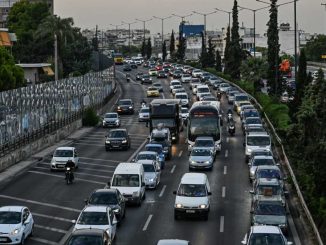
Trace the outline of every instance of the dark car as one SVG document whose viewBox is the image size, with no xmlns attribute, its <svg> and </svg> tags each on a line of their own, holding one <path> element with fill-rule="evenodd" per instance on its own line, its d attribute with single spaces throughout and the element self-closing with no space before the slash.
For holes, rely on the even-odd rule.
<svg viewBox="0 0 326 245">
<path fill-rule="evenodd" d="M 113 149 L 124 149 L 126 150 L 130 149 L 130 138 L 128 133 L 126 129 L 111 129 L 106 137 L 105 144 L 106 151 Z"/>
<path fill-rule="evenodd" d="M 89 198 L 85 200 L 86 205 L 102 205 L 109 206 L 113 211 L 119 223 L 125 217 L 125 213 L 126 207 L 125 200 L 123 196 L 118 189 L 97 189 L 91 194 Z"/>
<path fill-rule="evenodd" d="M 123 67 L 123 71 L 131 71 L 132 69 L 130 65 L 129 64 L 125 64 Z"/>
<path fill-rule="evenodd" d="M 131 63 L 130 61 L 130 67 L 133 69 L 137 69 L 138 67 L 136 63 L 132 61 Z"/>
<path fill-rule="evenodd" d="M 143 72 L 138 72 L 136 75 L 136 80 L 141 80 L 142 76 L 144 75 Z"/>
<path fill-rule="evenodd" d="M 167 78 L 167 73 L 163 70 L 159 70 L 157 76 L 157 78 Z"/>
<path fill-rule="evenodd" d="M 152 134 L 151 139 L 149 143 L 154 144 L 161 144 L 163 148 L 163 152 L 167 160 L 170 160 L 172 155 L 172 149 L 170 140 L 167 139 L 165 133 L 163 132 L 158 132 L 154 134 Z"/>
<path fill-rule="evenodd" d="M 133 114 L 134 112 L 134 105 L 132 100 L 130 99 L 120 99 L 117 104 L 117 113 L 122 114 Z"/>
<path fill-rule="evenodd" d="M 65 245 L 81 245 L 79 244 L 88 245 L 111 245 L 111 240 L 109 234 L 105 230 L 93 228 L 91 229 L 83 229 L 75 230 L 75 231 L 71 233 L 69 237 L 65 243 Z"/>
<path fill-rule="evenodd" d="M 177 79 L 181 78 L 183 73 L 182 70 L 175 70 L 173 73 L 173 78 Z"/>
<path fill-rule="evenodd" d="M 152 83 L 152 79 L 148 74 L 144 74 L 141 79 L 141 84 L 147 83 L 150 84 Z"/>
</svg>

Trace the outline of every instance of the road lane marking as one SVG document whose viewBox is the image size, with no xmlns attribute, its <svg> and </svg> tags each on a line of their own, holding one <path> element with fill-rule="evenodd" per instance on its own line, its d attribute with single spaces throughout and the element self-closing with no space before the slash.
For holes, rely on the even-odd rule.
<svg viewBox="0 0 326 245">
<path fill-rule="evenodd" d="M 226 188 L 224 185 L 222 188 L 222 198 L 225 198 L 226 194 Z"/>
<path fill-rule="evenodd" d="M 61 209 L 74 212 L 80 213 L 81 211 L 81 210 L 73 208 L 66 207 L 59 205 L 52 204 L 50 203 L 40 202 L 32 200 L 26 199 L 15 197 L 5 195 L 1 195 L 0 193 L 0 198 L 10 199 L 13 200 L 25 202 L 40 205 L 55 208 Z"/>
<path fill-rule="evenodd" d="M 87 170 L 97 172 L 108 173 L 112 173 L 115 171 L 111 170 L 107 170 L 87 168 L 83 167 L 82 170 Z M 49 170 L 49 167 L 34 166 L 33 168 L 36 169 L 40 169 Z M 82 174 L 78 172 L 77 172 L 76 174 Z M 94 176 L 96 176 L 95 174 Z"/>
<path fill-rule="evenodd" d="M 27 172 L 31 173 L 45 175 L 53 177 L 61 178 L 64 179 L 64 176 L 60 176 L 55 174 L 52 174 L 36 171 L 31 170 Z M 108 183 L 104 182 L 101 182 L 97 181 L 89 180 L 78 178 L 75 177 L 75 180 L 91 183 L 102 185 L 106 185 Z M 106 177 L 109 179 L 111 179 L 111 177 Z"/>
<path fill-rule="evenodd" d="M 80 162 L 79 160 L 78 164 L 82 165 L 95 166 L 99 166 L 105 168 L 116 168 L 117 165 L 112 166 L 108 165 L 98 164 L 86 162 Z M 83 168 L 84 170 L 84 167 Z"/>
<path fill-rule="evenodd" d="M 121 161 L 114 160 L 104 159 L 93 158 L 83 157 L 79 157 L 79 159 L 84 159 L 98 161 L 102 161 L 113 162 L 120 163 Z"/>
<path fill-rule="evenodd" d="M 223 172 L 225 176 L 227 173 L 227 166 L 224 166 L 224 171 Z"/>
<path fill-rule="evenodd" d="M 229 157 L 228 156 L 228 150 L 225 150 L 225 158 Z"/>
<path fill-rule="evenodd" d="M 127 161 L 127 162 L 131 162 L 142 148 L 143 148 L 146 143 L 148 142 L 146 138 L 144 141 L 137 149 L 129 158 Z"/>
<path fill-rule="evenodd" d="M 172 169 L 171 170 L 171 174 L 173 174 L 175 170 L 176 166 L 177 165 L 173 165 Z"/>
<path fill-rule="evenodd" d="M 34 227 L 47 230 L 60 233 L 65 234 L 67 233 L 67 231 L 60 229 L 50 227 L 46 226 L 38 225 L 39 224 L 34 224 Z"/>
<path fill-rule="evenodd" d="M 162 197 L 166 188 L 166 185 L 164 185 L 159 195 L 159 197 Z"/>
<path fill-rule="evenodd" d="M 41 238 L 35 237 L 30 237 L 29 239 L 34 241 L 49 245 L 58 245 L 62 243 L 58 243 L 51 241 Z"/>
<path fill-rule="evenodd" d="M 180 158 L 183 153 L 183 150 L 181 150 L 178 155 Z"/>
<path fill-rule="evenodd" d="M 153 216 L 154 215 L 150 214 L 143 228 L 143 231 L 146 231 L 151 220 Z"/>
<path fill-rule="evenodd" d="M 221 216 L 220 219 L 220 231 L 221 233 L 224 232 L 224 216 Z"/>
<path fill-rule="evenodd" d="M 227 143 L 229 143 L 229 137 L 227 137 L 226 140 Z"/>
<path fill-rule="evenodd" d="M 65 222 L 72 223 L 72 220 L 59 217 L 47 215 L 33 212 L 32 215 L 38 217 L 46 218 L 50 219 L 57 220 Z"/>
<path fill-rule="evenodd" d="M 75 175 L 86 175 L 94 177 L 105 178 L 109 177 L 108 176 L 98 175 L 85 173 L 75 172 Z M 34 168 L 38 169 L 42 169 L 47 170 L 50 168 L 47 168 L 35 166 Z M 95 170 L 93 171 L 97 171 L 106 172 L 112 173 L 115 171 L 107 171 L 99 170 Z M 87 170 L 94 170 L 89 168 L 83 168 L 83 170 L 86 169 L 85 170 L 89 169 Z"/>
</svg>

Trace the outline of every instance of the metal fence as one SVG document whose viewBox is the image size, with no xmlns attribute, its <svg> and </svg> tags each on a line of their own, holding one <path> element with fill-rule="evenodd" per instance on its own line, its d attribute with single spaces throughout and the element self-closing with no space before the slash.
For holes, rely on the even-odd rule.
<svg viewBox="0 0 326 245">
<path fill-rule="evenodd" d="M 90 73 L 80 77 L 75 77 L 21 88 L 0 93 L 0 155 L 2 156 L 19 147 L 56 130 L 80 118 L 84 109 L 91 106 L 97 109 L 105 103 L 108 97 L 114 88 L 114 80 L 113 67 L 104 71 L 95 73 Z"/>
</svg>

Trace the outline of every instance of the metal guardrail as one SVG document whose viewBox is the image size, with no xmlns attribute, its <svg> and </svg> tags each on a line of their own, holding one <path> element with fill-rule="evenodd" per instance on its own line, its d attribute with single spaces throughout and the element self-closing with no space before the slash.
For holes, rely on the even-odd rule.
<svg viewBox="0 0 326 245">
<path fill-rule="evenodd" d="M 325 63 L 317 62 L 308 61 L 307 64 L 309 66 L 314 66 L 319 67 L 326 68 L 326 61 Z"/>
<path fill-rule="evenodd" d="M 108 102 L 109 96 L 115 88 L 114 73 L 113 66 L 105 71 L 87 74 L 83 76 L 65 79 L 36 85 L 28 87 L 24 87 L 13 90 L 1 92 L 0 95 L 0 157 L 5 155 L 16 149 L 54 132 L 58 129 L 63 127 L 81 118 L 85 109 L 91 107 L 98 109 Z"/>
<path fill-rule="evenodd" d="M 317 239 L 319 245 L 323 245 L 323 242 L 320 235 L 316 225 L 311 214 L 305 201 L 297 181 L 293 170 L 285 152 L 285 150 L 283 146 L 281 138 L 278 135 L 273 125 L 268 117 L 264 111 L 263 108 L 255 98 L 250 94 L 245 91 L 240 87 L 238 85 L 223 78 L 221 79 L 230 83 L 236 87 L 243 92 L 249 95 L 250 99 L 255 103 L 264 114 L 264 116 L 266 119 L 268 123 L 270 129 L 272 129 L 273 135 L 274 135 L 276 140 L 279 144 L 281 146 L 283 157 L 284 155 L 285 164 L 289 172 L 296 190 L 299 199 L 303 209 L 308 219 Z"/>
</svg>

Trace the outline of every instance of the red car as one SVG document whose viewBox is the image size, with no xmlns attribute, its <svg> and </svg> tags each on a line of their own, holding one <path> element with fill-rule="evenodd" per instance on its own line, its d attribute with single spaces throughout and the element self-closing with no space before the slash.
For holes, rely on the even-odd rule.
<svg viewBox="0 0 326 245">
<path fill-rule="evenodd" d="M 163 66 L 161 65 L 156 65 L 155 69 L 158 71 L 162 70 L 163 68 Z"/>
</svg>

